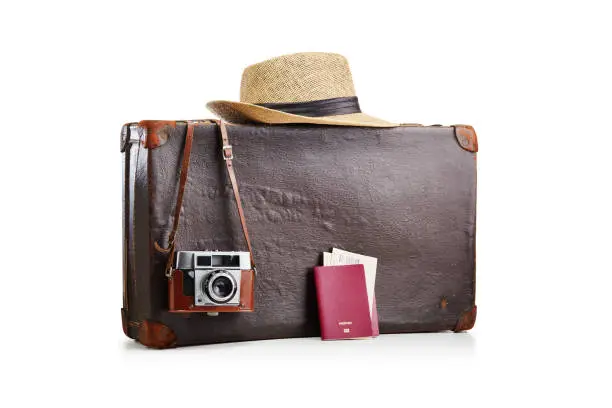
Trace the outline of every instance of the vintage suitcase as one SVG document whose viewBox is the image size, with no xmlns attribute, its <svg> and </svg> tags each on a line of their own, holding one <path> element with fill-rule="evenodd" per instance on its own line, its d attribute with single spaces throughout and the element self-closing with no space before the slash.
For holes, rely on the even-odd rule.
<svg viewBox="0 0 612 408">
<path fill-rule="evenodd" d="M 312 267 L 321 264 L 321 253 L 335 247 L 379 258 L 375 289 L 381 334 L 472 329 L 475 319 L 476 134 L 470 125 L 434 126 L 407 125 L 394 128 L 375 128 L 309 125 L 227 125 L 234 156 L 234 164 L 258 270 L 255 280 L 255 311 L 244 313 L 220 313 L 217 317 L 199 313 L 174 313 L 169 311 L 168 282 L 164 272 L 169 255 L 159 249 L 167 247 L 172 225 L 187 130 L 186 121 L 146 121 L 123 125 L 120 145 L 124 160 L 124 269 L 122 321 L 125 335 L 147 346 L 156 348 L 249 340 L 320 336 Z M 218 124 L 212 121 L 196 121 L 178 231 L 175 242 L 177 250 L 246 250 L 236 205 L 224 163 Z"/>
</svg>

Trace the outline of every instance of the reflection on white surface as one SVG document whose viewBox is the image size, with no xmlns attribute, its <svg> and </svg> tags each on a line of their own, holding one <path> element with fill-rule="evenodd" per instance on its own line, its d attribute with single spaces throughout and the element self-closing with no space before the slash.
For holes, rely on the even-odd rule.
<svg viewBox="0 0 612 408">
<path fill-rule="evenodd" d="M 306 359 L 311 360 L 326 359 L 351 359 L 357 357 L 361 359 L 375 358 L 380 359 L 393 358 L 428 359 L 445 358 L 465 358 L 475 355 L 476 343 L 474 336 L 468 332 L 460 333 L 437 333 L 394 334 L 382 335 L 374 339 L 352 340 L 322 341 L 319 337 L 307 338 L 255 341 L 217 344 L 184 347 L 162 351 L 168 353 L 180 355 L 206 355 L 213 352 L 216 356 L 229 355 L 241 359 L 258 359 L 262 357 L 269 359 Z M 157 353 L 133 341 L 126 340 L 121 347 L 124 357 L 128 357 L 143 353 Z"/>
</svg>

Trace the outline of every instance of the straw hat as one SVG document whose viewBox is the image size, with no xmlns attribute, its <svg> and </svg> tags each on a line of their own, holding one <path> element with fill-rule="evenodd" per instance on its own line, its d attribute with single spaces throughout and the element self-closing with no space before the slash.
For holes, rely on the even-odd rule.
<svg viewBox="0 0 612 408">
<path fill-rule="evenodd" d="M 259 122 L 273 124 L 301 123 L 352 126 L 383 127 L 394 127 L 398 125 L 370 116 L 361 112 L 353 84 L 351 73 L 346 58 L 338 54 L 326 53 L 299 53 L 271 59 L 248 67 L 244 70 L 241 83 L 240 102 L 219 100 L 210 102 L 206 106 L 224 120 L 235 123 Z"/>
</svg>

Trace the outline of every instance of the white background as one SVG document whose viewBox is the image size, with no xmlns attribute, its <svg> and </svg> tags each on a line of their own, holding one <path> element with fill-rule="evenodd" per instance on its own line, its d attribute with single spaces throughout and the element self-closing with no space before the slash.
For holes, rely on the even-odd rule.
<svg viewBox="0 0 612 408">
<path fill-rule="evenodd" d="M 240 406 L 435 406 L 610 406 L 611 326 L 611 114 L 612 110 L 611 13 L 603 1 L 422 2 L 286 1 L 278 2 L 125 2 L 116 6 L 108 2 L 4 2 L 0 9 L 0 132 L 2 273 L 0 351 L 0 405 L 5 406 Z M 383 336 L 372 341 L 322 342 L 318 339 L 286 340 L 194 347 L 161 352 L 147 350 L 124 337 L 120 323 L 121 289 L 121 172 L 118 131 L 124 122 L 146 119 L 190 119 L 211 117 L 204 104 L 211 99 L 237 99 L 242 68 L 273 56 L 301 51 L 331 51 L 348 56 L 363 111 L 392 121 L 474 125 L 479 135 L 478 255 L 477 324 L 472 332 Z"/>
</svg>

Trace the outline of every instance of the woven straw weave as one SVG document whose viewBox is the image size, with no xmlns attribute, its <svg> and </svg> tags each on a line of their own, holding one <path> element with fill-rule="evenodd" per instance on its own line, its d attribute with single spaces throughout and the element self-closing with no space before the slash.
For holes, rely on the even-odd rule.
<svg viewBox="0 0 612 408">
<path fill-rule="evenodd" d="M 241 83 L 240 102 L 220 100 L 209 102 L 206 106 L 223 119 L 233 123 L 243 123 L 256 122 L 274 124 L 304 123 L 349 126 L 393 127 L 398 125 L 361 113 L 313 117 L 297 115 L 257 105 L 265 103 L 289 103 L 310 102 L 335 98 L 356 96 L 351 73 L 346 58 L 338 54 L 309 52 L 287 55 L 271 59 L 248 67 L 244 70 Z"/>
<path fill-rule="evenodd" d="M 351 75 L 347 60 L 339 54 L 319 53 L 300 53 L 273 59 L 249 66 L 245 69 L 242 77 L 240 101 L 251 104 L 304 102 L 341 97 L 356 96 Z"/>
</svg>

